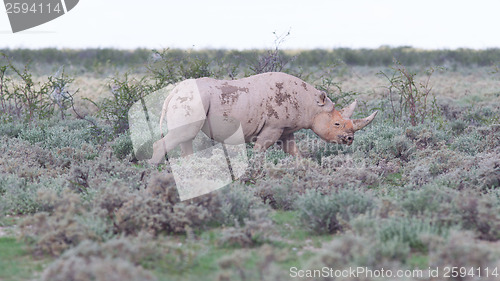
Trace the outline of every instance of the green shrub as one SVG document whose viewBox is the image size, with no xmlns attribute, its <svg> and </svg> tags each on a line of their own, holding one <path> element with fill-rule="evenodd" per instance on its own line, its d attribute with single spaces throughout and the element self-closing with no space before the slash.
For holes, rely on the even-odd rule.
<svg viewBox="0 0 500 281">
<path fill-rule="evenodd" d="M 144 193 L 138 193 L 120 207 L 115 213 L 114 225 L 116 226 L 116 231 L 128 234 L 136 234 L 143 230 L 155 235 L 162 233 L 185 233 L 188 228 L 199 228 L 205 225 L 210 219 L 211 214 L 207 209 L 203 207 L 203 200 L 198 199 L 199 205 L 196 201 L 184 202 L 175 202 L 163 201 L 159 198 L 151 197 Z M 213 198 L 209 195 L 202 198 L 209 201 Z"/>
<path fill-rule="evenodd" d="M 439 235 L 446 235 L 446 229 L 432 224 L 431 220 L 408 217 L 396 217 L 382 220 L 377 228 L 377 238 L 380 242 L 385 243 L 394 244 L 394 248 L 403 247 L 410 247 L 413 251 L 427 252 L 427 245 L 422 239 L 422 235 L 428 235 L 432 234 Z"/>
<path fill-rule="evenodd" d="M 21 120 L 26 123 L 41 119 L 51 118 L 56 112 L 56 107 L 59 107 L 61 119 L 65 119 L 65 111 L 73 106 L 73 96 L 78 90 L 71 94 L 66 87 L 73 82 L 74 78 L 68 77 L 64 72 L 64 68 L 60 69 L 55 76 L 48 76 L 47 81 L 39 82 L 34 79 L 28 63 L 24 64 L 24 69 L 18 68 L 5 54 L 1 53 L 2 61 L 0 68 L 0 107 L 4 115 Z"/>
<path fill-rule="evenodd" d="M 418 124 L 417 126 L 407 127 L 404 132 L 406 137 L 414 142 L 417 148 L 421 149 L 429 147 L 430 148 L 438 148 L 443 143 L 448 142 L 451 137 L 446 130 L 440 129 L 435 125 L 429 122 L 423 124 Z"/>
<path fill-rule="evenodd" d="M 429 252 L 429 266 L 442 268 L 447 267 L 455 267 L 459 268 L 463 267 L 468 268 L 479 268 L 481 271 L 481 276 L 485 276 L 485 268 L 490 265 L 496 260 L 498 260 L 498 248 L 493 247 L 487 243 L 478 242 L 471 233 L 460 231 L 451 231 L 447 239 L 439 238 L 430 239 Z M 473 272 L 477 275 L 479 272 Z"/>
<path fill-rule="evenodd" d="M 21 134 L 22 130 L 25 126 L 23 123 L 15 121 L 6 121 L 0 120 L 0 136 L 6 136 L 10 138 L 15 138 L 19 136 Z"/>
<path fill-rule="evenodd" d="M 110 241 L 104 245 L 100 245 L 94 242 L 84 241 L 74 248 L 69 250 L 46 268 L 42 274 L 41 280 L 46 281 L 87 280 L 105 281 L 126 280 L 136 281 L 151 280 L 157 280 L 155 276 L 145 270 L 139 265 L 141 258 L 145 258 L 144 252 L 155 252 L 145 247 L 136 246 L 126 239 L 122 239 Z"/>
<path fill-rule="evenodd" d="M 134 78 L 130 78 L 127 72 L 122 79 L 117 77 L 111 79 L 109 87 L 112 94 L 112 98 L 106 98 L 95 104 L 99 107 L 98 116 L 108 121 L 113 127 L 115 133 L 123 133 L 129 128 L 128 119 L 128 112 L 132 105 L 146 96 L 159 88 L 150 84 L 146 77 L 138 80 Z"/>
<path fill-rule="evenodd" d="M 236 219 L 235 226 L 223 228 L 220 236 L 217 241 L 220 245 L 229 246 L 252 247 L 266 243 L 277 241 L 277 234 L 272 221 L 268 216 L 268 209 L 255 209 L 255 208 L 249 211 L 251 211 L 247 219 L 245 217 L 241 226 Z"/>
<path fill-rule="evenodd" d="M 452 131 L 457 135 L 458 135 L 462 134 L 467 127 L 467 123 L 464 120 L 460 119 L 454 119 L 450 124 Z"/>
<path fill-rule="evenodd" d="M 212 224 L 239 225 L 244 225 L 246 220 L 250 218 L 252 209 L 264 206 L 252 194 L 241 186 L 234 185 L 221 190 L 200 196 L 190 200 L 180 202 L 172 174 L 157 174 L 152 177 L 150 182 L 144 192 L 135 192 L 126 198 L 121 194 L 124 192 L 112 192 L 107 198 L 101 205 L 107 202 L 118 202 L 105 208 L 109 210 L 116 210 L 109 216 L 113 218 L 118 231 L 122 231 L 128 234 L 134 234 L 144 230 L 156 235 L 162 232 L 169 233 L 186 233 L 187 229 L 200 229 Z M 110 197 L 119 197 L 113 201 Z"/>
<path fill-rule="evenodd" d="M 456 151 L 442 148 L 441 150 L 424 150 L 417 153 L 419 161 L 414 161 L 408 164 L 404 169 L 403 177 L 408 180 L 410 184 L 420 186 L 428 183 L 432 183 L 458 189 L 468 188 L 478 190 L 483 190 L 498 187 L 500 182 L 500 170 L 498 167 L 498 152 L 484 153 L 479 153 L 474 156 L 464 155 Z"/>
<path fill-rule="evenodd" d="M 405 268 L 404 264 L 410 252 L 409 247 L 400 244 L 388 243 L 381 243 L 372 237 L 368 236 L 361 236 L 349 233 L 336 237 L 331 241 L 324 243 L 318 253 L 308 260 L 306 264 L 306 268 L 315 269 L 320 269 L 325 266 L 331 268 L 337 269 L 341 268 L 358 267 L 366 267 L 375 269 L 379 268 L 390 269 L 400 269 Z M 332 277 L 327 277 L 320 280 L 338 280 L 338 278 Z M 340 280 L 356 280 L 358 279 L 343 278 Z M 377 278 L 366 278 L 365 280 L 377 280 Z"/>
<path fill-rule="evenodd" d="M 415 78 L 417 74 L 409 70 L 399 61 L 395 59 L 392 68 L 393 72 L 390 76 L 382 71 L 378 73 L 389 81 L 389 86 L 387 86 L 388 94 L 387 98 L 389 101 L 393 123 L 404 123 L 408 122 L 413 126 L 419 124 L 423 124 L 427 120 L 433 121 L 439 112 L 439 107 L 437 106 L 436 99 L 432 91 L 432 87 L 429 83 L 431 77 L 435 70 L 431 68 L 426 71 L 427 79 L 419 83 Z"/>
<path fill-rule="evenodd" d="M 356 134 L 354 143 L 351 147 L 342 149 L 347 149 L 361 154 L 360 157 L 368 158 L 375 162 L 377 162 L 383 159 L 392 159 L 397 158 L 405 161 L 409 161 L 415 151 L 415 147 L 409 139 L 404 136 L 404 129 L 397 125 L 390 124 L 386 122 L 378 122 L 380 123 L 375 123 Z"/>
<path fill-rule="evenodd" d="M 483 150 L 482 148 L 484 143 L 484 138 L 476 132 L 472 132 L 474 133 L 467 134 L 463 134 L 459 136 L 456 137 L 450 147 L 454 150 L 458 151 L 463 152 L 469 155 L 475 155 Z"/>
<path fill-rule="evenodd" d="M 90 146 L 99 144 L 102 139 L 106 139 L 110 134 L 109 129 L 107 133 L 105 128 L 97 128 L 85 120 L 79 119 L 68 119 L 63 121 L 48 120 L 38 121 L 29 126 L 25 126 L 21 131 L 18 137 L 32 144 L 38 144 L 43 147 L 51 149 L 56 148 L 67 148 L 65 147 L 80 148 L 85 145 Z M 97 134 L 96 130 L 99 130 L 99 137 Z"/>
<path fill-rule="evenodd" d="M 490 125 L 492 126 L 476 127 L 468 127 L 465 131 L 465 133 L 456 137 L 452 143 L 450 147 L 454 150 L 458 151 L 463 152 L 469 155 L 475 155 L 482 152 L 488 152 L 497 148 L 500 141 L 500 126 L 496 125 Z"/>
<path fill-rule="evenodd" d="M 39 185 L 30 182 L 26 179 L 16 177 L 12 175 L 8 175 L 1 173 L 0 176 L 0 214 L 13 214 L 15 215 L 36 213 L 39 209 L 39 205 L 36 201 L 36 192 L 39 187 Z"/>
<path fill-rule="evenodd" d="M 324 195 L 316 191 L 310 190 L 298 198 L 297 203 L 297 208 L 303 225 L 318 234 L 334 233 L 343 229 L 343 225 L 356 216 L 370 211 L 374 206 L 373 198 L 367 194 L 354 189 L 344 189 L 330 194 Z"/>
<path fill-rule="evenodd" d="M 32 216 L 25 219 L 21 225 L 21 230 L 23 238 L 28 242 L 33 245 L 33 252 L 40 254 L 48 254 L 56 256 L 61 254 L 69 248 L 77 245 L 82 241 L 89 239 L 97 240 L 98 236 L 86 225 L 77 217 L 85 215 L 86 209 L 78 195 L 68 190 L 64 191 L 60 196 L 53 196 L 53 192 L 49 190 L 50 195 L 39 194 L 41 200 L 47 209 L 53 209 L 53 212 L 39 212 Z M 42 201 L 49 199 L 49 202 Z"/>
<path fill-rule="evenodd" d="M 259 206 L 262 208 L 263 206 L 253 194 L 246 186 L 234 184 L 220 190 L 217 194 L 220 206 L 220 209 L 217 214 L 219 217 L 217 221 L 228 226 L 239 225 L 245 225 L 245 219 L 250 218 L 251 210 Z"/>
<path fill-rule="evenodd" d="M 294 184 L 289 177 L 280 181 L 268 179 L 266 182 L 259 181 L 257 184 L 255 195 L 260 197 L 265 204 L 269 204 L 273 209 L 284 210 L 293 210 L 295 207 L 295 201 L 299 195 L 305 191 L 297 184 Z"/>
<path fill-rule="evenodd" d="M 494 103 L 493 105 L 489 105 L 482 107 L 474 107 L 469 110 L 466 110 L 463 117 L 464 120 L 469 122 L 474 125 L 491 125 L 498 124 L 500 120 L 498 114 L 498 103 L 495 107 Z"/>
<path fill-rule="evenodd" d="M 123 200 L 117 200 L 121 205 L 114 213 L 114 223 L 117 231 L 129 234 L 136 234 L 142 230 L 147 231 L 155 235 L 163 232 L 168 233 L 186 233 L 187 229 L 201 229 L 209 225 L 222 223 L 227 225 L 244 224 L 246 218 L 250 217 L 250 210 L 259 205 L 258 200 L 249 192 L 244 190 L 240 187 L 233 186 L 234 189 L 226 189 L 214 192 L 181 202 L 178 196 L 172 174 L 158 174 L 153 176 L 145 191 L 134 192 L 127 201 L 122 204 Z M 124 197 L 118 192 L 114 192 L 115 196 Z"/>
<path fill-rule="evenodd" d="M 481 196 L 479 194 L 471 192 L 466 192 L 456 197 L 454 203 L 456 212 L 461 216 L 461 224 L 464 229 L 473 230 L 475 231 L 480 239 L 492 241 L 496 241 L 500 240 L 500 197 L 498 196 L 498 192 L 491 192 Z"/>
<path fill-rule="evenodd" d="M 113 151 L 117 158 L 122 159 L 124 159 L 132 153 L 133 153 L 133 146 L 132 141 L 129 134 L 127 133 L 123 133 L 125 134 L 120 134 L 114 141 L 112 145 L 112 147 Z"/>
<path fill-rule="evenodd" d="M 17 177 L 25 179 L 29 182 L 35 182 L 44 177 L 49 178 L 54 178 L 65 173 L 69 167 L 72 161 L 71 157 L 73 149 L 62 149 L 56 152 L 46 150 L 37 145 L 32 145 L 25 141 L 15 138 L 9 139 L 4 137 L 0 143 L 0 148 L 5 152 L 0 155 L 0 173 L 15 174 Z M 75 159 L 80 158 L 75 155 L 74 156 Z"/>
<path fill-rule="evenodd" d="M 432 218 L 437 215 L 452 215 L 450 212 L 454 198 L 458 195 L 457 191 L 445 187 L 433 185 L 426 185 L 419 189 L 407 191 L 404 195 L 404 197 L 401 201 L 401 205 L 411 217 L 427 217 Z"/>
<path fill-rule="evenodd" d="M 439 179 L 440 180 L 446 178 L 447 174 L 462 174 L 466 173 L 467 169 L 470 169 L 474 167 L 473 163 L 468 157 L 449 149 L 444 148 L 440 150 L 425 150 L 421 151 L 417 154 L 418 160 L 408 164 L 404 169 L 404 177 L 409 180 L 410 183 L 417 186 L 421 186 Z M 451 183 L 456 183 L 456 177 Z"/>
</svg>

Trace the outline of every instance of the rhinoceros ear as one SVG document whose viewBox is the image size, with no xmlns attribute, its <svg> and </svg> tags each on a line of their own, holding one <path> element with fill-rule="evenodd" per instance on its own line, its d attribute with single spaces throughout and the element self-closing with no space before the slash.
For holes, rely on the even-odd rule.
<svg viewBox="0 0 500 281">
<path fill-rule="evenodd" d="M 326 97 L 327 99 L 325 92 L 321 91 L 315 94 L 316 96 L 316 101 L 318 106 L 324 106 L 326 103 Z"/>
<path fill-rule="evenodd" d="M 352 120 L 353 126 L 354 131 L 357 131 L 368 125 L 368 124 L 372 122 L 376 115 L 377 115 L 378 111 L 376 111 L 369 116 L 363 119 L 358 119 Z"/>
<path fill-rule="evenodd" d="M 350 105 L 340 110 L 340 112 L 341 116 L 345 119 L 349 119 L 352 115 L 355 109 L 357 104 L 357 100 L 353 100 L 355 101 Z"/>
</svg>

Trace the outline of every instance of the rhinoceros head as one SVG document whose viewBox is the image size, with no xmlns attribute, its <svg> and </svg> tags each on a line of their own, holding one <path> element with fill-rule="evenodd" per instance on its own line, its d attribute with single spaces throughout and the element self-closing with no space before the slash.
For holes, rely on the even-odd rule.
<svg viewBox="0 0 500 281">
<path fill-rule="evenodd" d="M 338 111 L 334 109 L 331 111 L 327 111 L 317 114 L 313 121 L 312 130 L 325 141 L 332 143 L 344 144 L 351 145 L 354 139 L 354 133 L 369 124 L 374 119 L 378 112 L 378 111 L 363 119 L 350 119 L 358 102 L 355 100 L 352 104 Z"/>
</svg>

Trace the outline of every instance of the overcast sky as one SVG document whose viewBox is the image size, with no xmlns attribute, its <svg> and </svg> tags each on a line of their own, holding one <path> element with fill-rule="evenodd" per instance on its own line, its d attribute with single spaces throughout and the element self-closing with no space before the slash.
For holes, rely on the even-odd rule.
<svg viewBox="0 0 500 281">
<path fill-rule="evenodd" d="M 163 0 L 80 0 L 79 4 L 67 14 L 45 24 L 13 35 L 4 6 L 0 10 L 0 48 L 40 48 L 47 47 L 66 48 L 111 47 L 129 49 L 140 47 L 151 48 L 220 48 L 239 49 L 268 48 L 273 46 L 274 37 L 273 33 L 282 34 L 290 30 L 290 35 L 281 47 L 289 49 L 302 49 L 348 47 L 353 48 L 376 48 L 382 45 L 397 46 L 404 45 L 428 49 L 459 48 L 463 47 L 479 49 L 500 47 L 500 0 L 477 0 L 473 1 L 429 0 L 408 1 L 398 0 L 260 0 L 245 1 L 233 0 L 183 0 L 179 1 Z"/>
</svg>

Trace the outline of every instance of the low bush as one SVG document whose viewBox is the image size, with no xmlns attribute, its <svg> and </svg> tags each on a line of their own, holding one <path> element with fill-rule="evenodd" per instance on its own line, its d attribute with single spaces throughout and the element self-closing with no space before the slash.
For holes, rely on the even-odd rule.
<svg viewBox="0 0 500 281">
<path fill-rule="evenodd" d="M 169 184 L 163 188 L 165 193 L 159 196 L 150 196 L 154 192 L 138 191 L 132 196 L 117 209 L 114 214 L 116 231 L 128 234 L 136 234 L 142 231 L 146 231 L 154 235 L 157 235 L 162 232 L 169 233 L 185 233 L 187 228 L 199 228 L 205 225 L 211 218 L 212 213 L 207 208 L 217 204 L 215 194 L 208 194 L 189 201 L 180 202 L 178 198 L 168 195 L 176 193 L 175 186 L 172 181 L 165 181 L 161 184 Z M 161 200 L 166 197 L 169 200 Z M 148 188 L 155 188 L 150 185 Z"/>
<path fill-rule="evenodd" d="M 36 201 L 36 191 L 39 187 L 37 185 L 32 183 L 25 179 L 19 178 L 13 175 L 5 174 L 1 173 L 0 176 L 0 214 L 4 215 L 7 214 L 17 215 L 24 214 L 31 214 L 37 212 L 40 207 Z"/>
<path fill-rule="evenodd" d="M 39 194 L 43 194 L 45 192 L 59 192 L 63 189 L 64 181 L 62 178 L 50 178 L 42 176 L 36 181 L 31 181 L 25 178 L 20 178 L 10 174 L 0 173 L 0 214 L 23 215 L 33 214 L 39 211 L 45 211 L 44 203 L 39 200 Z"/>
<path fill-rule="evenodd" d="M 359 153 L 361 157 L 371 159 L 371 162 L 377 163 L 382 160 L 399 159 L 403 161 L 409 161 L 414 153 L 415 151 L 415 146 L 408 137 L 405 136 L 403 127 L 385 122 L 380 122 L 373 124 L 356 134 L 354 144 L 349 147 L 342 146 L 341 149 L 347 151 L 351 151 L 354 153 Z"/>
<path fill-rule="evenodd" d="M 136 192 L 125 202 L 118 200 L 122 205 L 115 209 L 114 217 L 117 231 L 129 234 L 135 234 L 142 230 L 147 231 L 155 235 L 161 232 L 170 233 L 186 233 L 187 229 L 201 229 L 212 224 L 243 225 L 246 219 L 250 218 L 250 210 L 263 205 L 248 191 L 235 185 L 226 188 L 185 201 L 180 201 L 178 195 L 172 175 L 168 174 L 158 174 L 153 176 L 146 190 Z M 117 192 L 117 196 L 124 197 Z"/>
<path fill-rule="evenodd" d="M 17 139 L 0 138 L 0 150 L 4 152 L 0 154 L 0 172 L 7 174 L 14 174 L 21 178 L 28 180 L 28 182 L 38 181 L 42 176 L 48 178 L 55 178 L 65 173 L 68 169 L 73 159 L 77 159 L 85 153 L 73 153 L 74 150 L 70 148 L 66 149 L 62 149 L 54 152 L 46 150 L 37 145 L 32 145 L 25 141 Z"/>
<path fill-rule="evenodd" d="M 353 189 L 342 189 L 327 195 L 312 190 L 308 191 L 303 195 L 299 197 L 296 204 L 302 224 L 317 234 L 334 233 L 343 230 L 345 224 L 358 215 L 369 212 L 375 205 L 372 197 L 366 193 Z"/>
<path fill-rule="evenodd" d="M 417 186 L 421 186 L 443 177 L 450 173 L 459 172 L 464 172 L 468 169 L 470 169 L 474 166 L 469 157 L 445 148 L 438 150 L 430 150 L 432 149 L 423 150 L 417 154 L 418 160 L 414 161 L 406 166 L 403 172 L 404 177 L 409 180 L 409 183 Z"/>
<path fill-rule="evenodd" d="M 334 269 L 339 269 L 364 267 L 372 269 L 378 269 L 383 268 L 386 270 L 405 269 L 405 261 L 410 251 L 408 247 L 401 247 L 401 245 L 396 246 L 387 244 L 382 244 L 375 239 L 368 237 L 355 235 L 351 233 L 347 233 L 343 235 L 323 244 L 321 250 L 306 262 L 305 269 L 316 270 L 326 267 Z M 359 280 L 356 276 L 343 276 L 340 280 Z M 329 276 L 320 279 L 323 280 L 338 280 L 340 279 L 334 276 Z M 361 280 L 377 280 L 381 278 L 375 278 L 368 276 L 364 276 Z M 317 278 L 308 278 L 304 280 L 317 280 Z"/>
<path fill-rule="evenodd" d="M 481 270 L 480 275 L 486 278 L 484 271 L 486 267 L 491 266 L 494 261 L 498 261 L 499 257 L 495 255 L 495 253 L 490 244 L 478 241 L 474 237 L 474 235 L 469 232 L 457 231 L 451 231 L 448 238 L 444 239 L 440 237 L 429 237 L 425 238 L 429 241 L 429 266 L 442 268 L 447 267 L 454 267 L 461 268 L 461 267 L 478 269 Z M 475 270 L 474 274 L 479 275 Z M 470 279 L 462 279 L 466 281 Z"/>
<path fill-rule="evenodd" d="M 456 197 L 454 203 L 456 212 L 460 215 L 462 228 L 475 231 L 479 239 L 491 241 L 496 241 L 500 240 L 500 200 L 498 194 L 498 190 L 481 196 L 474 192 L 465 192 L 459 196 Z"/>
<path fill-rule="evenodd" d="M 38 254 L 48 254 L 56 256 L 60 255 L 66 250 L 77 245 L 84 240 L 91 239 L 98 240 L 98 236 L 86 225 L 77 218 L 86 214 L 86 209 L 78 195 L 66 189 L 60 197 L 54 194 L 53 191 L 46 191 L 47 194 L 39 194 L 41 200 L 46 209 L 54 210 L 50 212 L 37 212 L 34 216 L 26 218 L 21 225 L 21 230 L 23 238 L 33 246 L 33 251 Z"/>
<path fill-rule="evenodd" d="M 405 123 L 409 122 L 413 127 L 418 124 L 422 124 L 427 120 L 434 121 L 433 119 L 439 114 L 439 110 L 434 93 L 430 84 L 430 79 L 435 70 L 434 68 L 429 68 L 426 72 L 426 79 L 419 81 L 416 80 L 417 73 L 408 69 L 399 61 L 395 59 L 392 68 L 392 74 L 387 74 L 382 71 L 378 74 L 387 79 L 389 83 L 387 87 L 387 96 L 390 106 L 393 123 Z"/>
<path fill-rule="evenodd" d="M 420 186 L 430 183 L 441 185 L 457 189 L 465 189 L 486 190 L 500 186 L 500 171 L 498 158 L 499 152 L 497 151 L 479 153 L 473 156 L 464 154 L 450 149 L 444 148 L 440 150 L 423 150 L 417 153 L 419 160 L 410 162 L 403 170 L 403 178 L 407 180 L 411 185 Z"/>
<path fill-rule="evenodd" d="M 428 148 L 440 148 L 441 145 L 449 141 L 450 137 L 447 131 L 439 128 L 438 126 L 432 123 L 425 123 L 415 126 L 407 127 L 404 132 L 404 135 L 409 139 L 413 141 L 417 148 L 421 149 Z"/>
<path fill-rule="evenodd" d="M 422 239 L 422 235 L 428 235 L 433 234 L 442 236 L 446 234 L 447 229 L 433 224 L 430 220 L 408 217 L 393 217 L 380 221 L 380 223 L 377 227 L 377 238 L 381 243 L 388 244 L 393 244 L 394 248 L 403 248 L 408 247 L 412 250 L 424 253 L 427 251 L 427 246 Z"/>
<path fill-rule="evenodd" d="M 490 125 L 492 126 L 476 127 L 468 127 L 463 134 L 456 137 L 451 144 L 451 149 L 465 153 L 473 156 L 479 153 L 486 152 L 490 152 L 498 147 L 498 143 L 500 142 L 500 125 Z"/>
<path fill-rule="evenodd" d="M 481 135 L 476 132 L 470 132 L 467 134 L 463 134 L 456 137 L 451 145 L 451 149 L 465 153 L 469 155 L 475 155 L 480 152 L 484 151 L 484 139 Z"/>
<path fill-rule="evenodd" d="M 429 184 L 417 189 L 404 192 L 401 202 L 401 206 L 407 213 L 410 217 L 426 217 L 434 219 L 451 220 L 451 223 L 456 223 L 457 219 L 453 214 L 453 201 L 458 195 L 458 191 L 438 185 Z"/>
<path fill-rule="evenodd" d="M 298 197 L 298 196 L 304 192 L 303 186 L 294 183 L 290 176 L 280 180 L 267 180 L 266 183 L 258 182 L 256 188 L 255 195 L 260 197 L 263 203 L 268 204 L 274 209 L 283 210 L 293 210 L 295 207 L 295 201 Z"/>
<path fill-rule="evenodd" d="M 272 221 L 268 216 L 268 210 L 264 208 L 265 209 L 252 209 L 250 215 L 244 219 L 242 226 L 238 223 L 231 227 L 227 227 L 223 229 L 219 238 L 218 241 L 219 245 L 227 246 L 252 247 L 276 241 L 278 236 L 275 229 Z"/>
<path fill-rule="evenodd" d="M 84 241 L 74 248 L 66 252 L 60 257 L 46 268 L 42 274 L 41 280 L 46 281 L 86 280 L 107 281 L 125 280 L 138 281 L 158 280 L 155 276 L 141 267 L 140 263 L 147 258 L 147 253 L 154 253 L 155 250 L 141 245 L 137 245 L 125 238 L 121 238 L 117 240 L 111 240 L 104 244 L 100 244 L 89 241 Z"/>
<path fill-rule="evenodd" d="M 24 64 L 22 69 L 18 67 L 4 54 L 0 52 L 0 105 L 2 118 L 8 117 L 28 123 L 35 120 L 50 118 L 56 114 L 56 107 L 59 107 L 61 114 L 61 118 L 64 119 L 64 111 L 72 105 L 72 100 L 74 93 L 72 95 L 65 87 L 75 80 L 64 75 L 64 69 L 59 77 L 50 76 L 42 82 L 38 81 L 34 78 L 28 62 Z"/>
<path fill-rule="evenodd" d="M 257 207 L 264 208 L 263 204 L 254 196 L 253 192 L 243 185 L 233 184 L 224 188 L 218 193 L 219 209 L 216 214 L 218 222 L 228 226 L 239 225 L 245 225 L 245 220 L 251 218 L 251 211 Z"/>
<path fill-rule="evenodd" d="M 7 120 L 2 120 L 0 116 L 0 136 L 5 136 L 11 138 L 16 138 L 19 136 L 23 129 L 26 125 L 21 122 L 5 119 Z"/>
<path fill-rule="evenodd" d="M 63 121 L 48 120 L 36 122 L 29 126 L 25 126 L 21 131 L 18 137 L 32 144 L 37 144 L 45 148 L 54 149 L 58 149 L 70 147 L 73 148 L 79 148 L 85 145 L 92 146 L 99 144 L 100 140 L 106 140 L 112 135 L 107 126 L 97 127 L 93 124 L 81 119 L 68 119 Z"/>
<path fill-rule="evenodd" d="M 112 145 L 112 147 L 113 151 L 117 158 L 122 160 L 126 158 L 133 153 L 133 146 L 132 141 L 128 133 L 123 133 L 125 134 L 120 134 L 114 141 Z"/>
</svg>

